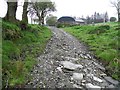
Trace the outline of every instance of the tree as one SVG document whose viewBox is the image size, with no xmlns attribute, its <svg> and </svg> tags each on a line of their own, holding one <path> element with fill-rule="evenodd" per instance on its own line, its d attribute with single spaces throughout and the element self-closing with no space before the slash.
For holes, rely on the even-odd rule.
<svg viewBox="0 0 120 90">
<path fill-rule="evenodd" d="M 14 2 L 11 2 L 8 0 L 7 5 L 8 3 L 8 10 L 6 16 L 4 17 L 4 21 L 5 20 L 16 23 L 17 22 L 16 17 L 17 6 L 18 0 L 14 0 Z M 25 0 L 24 4 L 23 9 L 22 19 L 26 21 L 27 23 L 28 21 L 27 14 L 28 0 Z"/>
<path fill-rule="evenodd" d="M 28 4 L 28 0 L 25 0 L 23 8 L 22 20 L 24 20 L 27 24 L 28 22 L 28 16 L 27 18 L 28 10 L 27 12 Z"/>
<path fill-rule="evenodd" d="M 105 22 L 108 22 L 109 19 L 107 11 L 104 16 Z"/>
<path fill-rule="evenodd" d="M 116 20 L 116 18 L 115 17 L 111 17 L 110 20 L 111 22 L 115 22 Z"/>
<path fill-rule="evenodd" d="M 91 21 L 93 24 L 94 20 L 94 15 L 91 15 Z"/>
<path fill-rule="evenodd" d="M 49 12 L 57 10 L 55 8 L 55 7 L 54 3 L 50 1 L 48 2 L 39 2 L 35 1 L 37 2 L 32 2 L 30 6 L 32 7 L 28 8 L 33 10 L 32 11 L 32 12 L 36 13 L 37 17 L 38 15 L 39 21 L 40 26 L 41 24 L 44 25 L 44 19 Z M 31 11 L 31 10 L 28 10 L 30 11 Z"/>
<path fill-rule="evenodd" d="M 95 11 L 94 16 L 94 21 L 95 23 L 97 18 L 95 17 L 97 17 L 97 13 Z"/>
<path fill-rule="evenodd" d="M 92 22 L 97 23 L 101 23 L 105 21 L 105 19 L 107 23 L 108 15 L 106 11 L 105 15 L 103 14 L 102 14 L 95 12 L 94 15 L 91 16 L 92 20 Z"/>
<path fill-rule="evenodd" d="M 17 21 L 15 17 L 16 17 L 17 4 L 17 0 L 13 0 L 16 2 L 7 2 L 8 6 L 8 10 L 6 15 L 4 19 L 5 20 L 12 22 L 16 23 L 15 22 Z"/>
<path fill-rule="evenodd" d="M 112 2 L 111 1 L 112 6 L 116 8 L 118 16 L 118 22 L 120 22 L 120 0 L 116 0 Z"/>
<path fill-rule="evenodd" d="M 91 19 L 88 15 L 86 18 L 87 25 L 88 24 L 92 23 L 91 22 Z"/>
<path fill-rule="evenodd" d="M 52 15 L 53 16 L 48 16 L 46 19 L 46 24 L 50 26 L 55 26 L 55 25 L 57 21 L 57 17 Z"/>
</svg>

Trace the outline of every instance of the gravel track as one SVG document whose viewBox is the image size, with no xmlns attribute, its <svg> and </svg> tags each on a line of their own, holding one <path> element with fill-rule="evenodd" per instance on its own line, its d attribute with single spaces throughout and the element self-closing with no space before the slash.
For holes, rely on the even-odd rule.
<svg viewBox="0 0 120 90">
<path fill-rule="evenodd" d="M 53 33 L 53 35 L 51 39 L 47 45 L 45 50 L 44 53 L 45 54 L 40 55 L 37 60 L 38 64 L 35 66 L 34 67 L 33 71 L 30 72 L 32 78 L 31 81 L 28 82 L 25 87 L 28 88 L 80 88 L 83 90 L 89 89 L 92 88 L 97 88 L 98 90 L 106 88 L 115 88 L 118 84 L 119 82 L 113 79 L 105 73 L 105 68 L 99 63 L 97 61 L 91 54 L 87 49 L 86 46 L 79 42 L 76 38 L 62 30 L 54 27 L 50 27 L 50 28 Z"/>
</svg>

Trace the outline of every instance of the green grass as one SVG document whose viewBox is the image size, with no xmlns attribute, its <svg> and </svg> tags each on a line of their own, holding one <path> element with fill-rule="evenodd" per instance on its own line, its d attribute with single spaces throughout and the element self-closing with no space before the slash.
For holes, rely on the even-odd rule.
<svg viewBox="0 0 120 90">
<path fill-rule="evenodd" d="M 106 70 L 107 68 L 109 74 L 114 78 L 120 80 L 120 56 L 119 58 L 120 52 L 119 53 L 118 48 L 120 48 L 119 44 L 120 38 L 118 34 L 119 29 L 118 27 L 118 23 L 108 23 L 104 24 L 100 24 L 93 26 L 92 25 L 78 26 L 68 27 L 64 28 L 65 31 L 71 34 L 81 41 L 85 43 L 89 46 L 89 48 L 97 57 L 97 58 L 101 60 L 101 62 L 103 62 L 106 67 Z M 108 28 L 109 25 L 110 28 Z M 107 28 L 106 27 L 107 24 Z"/>
<path fill-rule="evenodd" d="M 47 27 L 36 25 L 28 25 L 26 30 L 22 30 L 16 25 L 8 22 L 4 22 L 3 20 L 2 25 L 2 35 L 3 33 L 2 42 L 2 74 L 3 82 L 2 80 L 3 88 L 7 83 L 8 80 L 8 86 L 13 87 L 24 85 L 29 78 L 30 80 L 29 73 L 33 67 L 36 63 L 36 57 L 40 55 L 44 50 L 48 41 L 51 37 L 52 33 L 51 32 Z"/>
</svg>

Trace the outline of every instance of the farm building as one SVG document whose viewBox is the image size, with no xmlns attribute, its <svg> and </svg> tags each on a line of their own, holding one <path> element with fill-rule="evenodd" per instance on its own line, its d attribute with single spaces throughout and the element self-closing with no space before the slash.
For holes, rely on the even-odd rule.
<svg viewBox="0 0 120 90">
<path fill-rule="evenodd" d="M 62 16 L 64 17 L 59 18 L 57 22 L 59 23 L 63 23 L 74 24 L 75 23 L 75 19 L 71 17 L 67 16 Z"/>
<path fill-rule="evenodd" d="M 85 24 L 85 20 L 81 19 L 75 19 L 75 24 L 80 25 L 84 25 Z"/>
<path fill-rule="evenodd" d="M 85 23 L 85 21 L 81 19 L 74 19 L 73 17 L 67 16 L 62 16 L 64 17 L 59 18 L 57 22 L 60 23 L 64 23 L 76 25 L 76 24 L 79 25 L 84 25 Z"/>
</svg>

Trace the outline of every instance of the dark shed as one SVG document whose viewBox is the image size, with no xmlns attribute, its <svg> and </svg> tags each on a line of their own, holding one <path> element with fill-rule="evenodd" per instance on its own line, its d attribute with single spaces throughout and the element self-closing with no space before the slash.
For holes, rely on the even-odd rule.
<svg viewBox="0 0 120 90">
<path fill-rule="evenodd" d="M 65 22 L 70 23 L 73 22 L 71 23 L 75 22 L 75 19 L 71 17 L 67 16 L 64 16 L 60 18 L 59 17 L 58 22 Z"/>
</svg>

